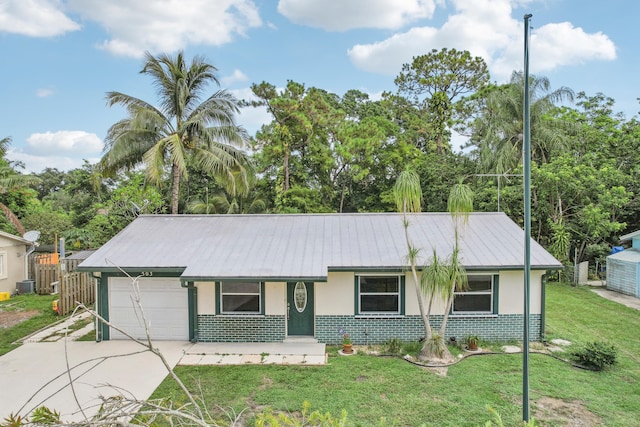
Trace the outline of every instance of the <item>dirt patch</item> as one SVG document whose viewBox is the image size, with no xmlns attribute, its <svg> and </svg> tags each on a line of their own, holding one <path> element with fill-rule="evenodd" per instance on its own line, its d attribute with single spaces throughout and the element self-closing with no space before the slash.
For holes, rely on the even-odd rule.
<svg viewBox="0 0 640 427">
<path fill-rule="evenodd" d="M 535 408 L 533 411 L 533 417 L 542 424 L 559 425 L 573 427 L 587 427 L 598 426 L 602 424 L 602 419 L 588 410 L 580 401 L 565 401 L 558 399 L 547 397 L 543 397 L 534 402 Z"/>
<path fill-rule="evenodd" d="M 0 311 L 0 328 L 9 328 L 14 326 L 39 314 L 41 312 L 38 310 L 28 310 L 24 311 Z"/>
</svg>

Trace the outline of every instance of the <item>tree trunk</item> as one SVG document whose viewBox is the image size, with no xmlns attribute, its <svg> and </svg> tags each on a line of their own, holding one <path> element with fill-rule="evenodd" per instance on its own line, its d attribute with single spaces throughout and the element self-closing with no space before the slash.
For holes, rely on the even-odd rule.
<svg viewBox="0 0 640 427">
<path fill-rule="evenodd" d="M 0 203 L 0 208 L 3 212 L 8 221 L 15 227 L 20 236 L 22 236 L 25 234 L 25 230 L 21 222 L 15 214 L 11 210 L 9 207 L 2 203 Z"/>
<path fill-rule="evenodd" d="M 172 167 L 172 174 L 173 176 L 171 200 L 171 214 L 178 214 L 179 202 L 179 189 L 181 174 L 179 168 L 174 164 Z"/>
<path fill-rule="evenodd" d="M 289 165 L 289 153 L 287 148 L 285 146 L 284 154 L 283 169 L 284 177 L 283 188 L 283 192 L 285 192 L 289 190 L 290 186 Z"/>
</svg>

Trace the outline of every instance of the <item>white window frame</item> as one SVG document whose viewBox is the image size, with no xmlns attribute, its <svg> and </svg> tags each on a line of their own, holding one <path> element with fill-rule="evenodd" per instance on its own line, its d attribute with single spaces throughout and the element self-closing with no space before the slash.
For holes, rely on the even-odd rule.
<svg viewBox="0 0 640 427">
<path fill-rule="evenodd" d="M 402 311 L 402 275 L 396 274 L 356 274 L 357 290 L 357 315 L 364 316 L 394 316 L 401 315 Z M 398 306 L 396 311 L 362 311 L 362 299 L 360 298 L 364 295 L 388 295 L 397 296 Z M 373 278 L 377 277 L 382 278 L 391 278 L 393 277 L 397 279 L 397 284 L 398 288 L 397 292 L 361 292 L 361 283 L 360 281 L 361 277 L 365 277 Z"/>
<path fill-rule="evenodd" d="M 495 313 L 494 306 L 494 293 L 495 289 L 496 275 L 487 273 L 485 274 L 468 274 L 467 277 L 480 276 L 488 276 L 490 280 L 490 289 L 481 291 L 464 291 L 466 290 L 458 291 L 454 291 L 454 298 L 451 310 L 451 315 L 491 315 Z M 455 295 L 490 295 L 490 305 L 488 311 L 455 311 Z"/>
<path fill-rule="evenodd" d="M 258 315 L 262 314 L 262 308 L 263 288 L 264 284 L 263 282 L 249 281 L 236 282 L 234 281 L 228 281 L 226 282 L 220 282 L 220 286 L 219 299 L 220 297 L 219 306 L 220 314 L 227 315 Z M 258 296 L 258 311 L 224 311 L 224 295 L 241 295 L 245 296 L 247 295 Z M 224 283 L 231 284 L 245 283 L 258 284 L 258 291 L 254 293 L 242 292 L 224 292 Z"/>
</svg>

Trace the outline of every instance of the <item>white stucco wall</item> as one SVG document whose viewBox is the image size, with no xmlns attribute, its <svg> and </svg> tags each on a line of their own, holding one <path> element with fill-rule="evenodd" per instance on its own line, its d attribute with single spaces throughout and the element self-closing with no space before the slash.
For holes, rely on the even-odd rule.
<svg viewBox="0 0 640 427">
<path fill-rule="evenodd" d="M 215 314 L 216 295 L 215 290 L 215 282 L 196 282 L 195 285 L 197 289 L 197 310 L 198 314 L 209 315 Z"/>
<path fill-rule="evenodd" d="M 265 282 L 265 315 L 282 315 L 286 314 L 286 282 Z"/>
<path fill-rule="evenodd" d="M 16 287 L 16 282 L 21 281 L 26 279 L 25 272 L 25 259 L 24 255 L 27 249 L 25 244 L 12 239 L 0 236 L 0 253 L 2 256 L 2 265 L 0 268 L 0 292 L 6 292 L 15 293 Z"/>
<path fill-rule="evenodd" d="M 286 283 L 282 282 L 265 282 L 265 315 L 281 315 L 285 314 L 286 306 Z M 197 289 L 197 306 L 198 314 L 215 315 L 216 299 L 215 282 L 196 282 L 195 285 Z"/>
<path fill-rule="evenodd" d="M 316 311 L 316 315 L 354 315 L 354 273 L 350 272 L 330 272 L 328 275 L 328 282 L 315 283 Z"/>
<path fill-rule="evenodd" d="M 314 284 L 315 296 L 315 315 L 354 315 L 354 280 L 355 274 L 351 272 L 329 272 L 328 282 L 318 282 Z M 522 312 L 524 295 L 522 271 L 500 271 L 499 276 L 499 291 L 498 314 L 518 314 Z M 286 313 L 286 282 L 265 282 L 265 315 L 282 315 Z M 198 289 L 198 314 L 215 314 L 216 295 L 215 290 L 215 282 L 199 282 L 195 284 Z M 539 314 L 541 310 L 541 278 L 544 271 L 531 271 L 530 314 Z M 409 271 L 405 276 L 405 315 L 419 315 L 419 311 L 414 282 L 412 275 Z M 435 315 L 442 315 L 445 309 L 443 300 L 436 299 L 431 313 Z M 492 271 L 484 274 L 494 274 Z"/>
<path fill-rule="evenodd" d="M 498 312 L 501 314 L 519 314 L 523 312 L 524 298 L 524 276 L 523 271 L 501 271 L 499 279 L 499 303 Z M 535 270 L 531 271 L 530 290 L 530 314 L 540 314 L 542 305 L 541 294 L 541 281 L 544 271 Z"/>
</svg>

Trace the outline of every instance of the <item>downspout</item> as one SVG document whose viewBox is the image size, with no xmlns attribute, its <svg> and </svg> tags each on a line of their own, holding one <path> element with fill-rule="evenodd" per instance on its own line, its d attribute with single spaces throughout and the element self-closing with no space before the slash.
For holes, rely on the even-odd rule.
<svg viewBox="0 0 640 427">
<path fill-rule="evenodd" d="M 540 339 L 542 343 L 546 342 L 545 334 L 546 330 L 546 324 L 545 326 L 546 318 L 546 290 L 547 278 L 548 274 L 546 271 L 541 278 L 541 308 L 540 331 Z"/>
<path fill-rule="evenodd" d="M 95 296 L 94 294 L 95 306 L 96 311 L 101 317 L 104 314 L 101 311 L 101 302 L 99 298 L 100 293 L 99 291 L 101 280 L 101 275 L 96 275 L 95 273 L 91 273 L 91 278 L 98 280 L 98 282 L 95 287 Z M 103 326 L 97 317 L 94 320 L 94 327 L 96 334 L 96 342 L 102 342 L 103 331 L 102 330 Z"/>
<path fill-rule="evenodd" d="M 180 282 L 182 288 L 186 288 L 188 293 L 188 309 L 189 331 L 189 338 L 190 342 L 195 343 L 197 342 L 198 331 L 197 310 L 197 288 L 194 284 L 194 282 L 185 281 L 181 280 Z"/>
<path fill-rule="evenodd" d="M 26 252 L 24 256 L 25 258 L 24 269 L 25 267 L 25 276 L 24 274 L 25 279 L 29 279 L 29 261 L 28 263 L 29 255 L 31 254 L 35 251 L 36 247 L 36 243 L 32 243 L 30 249 Z"/>
</svg>

